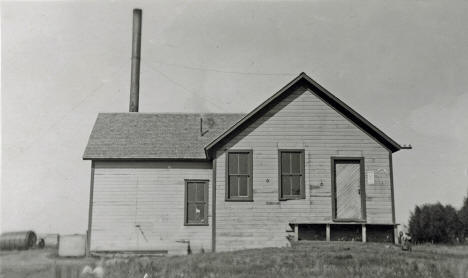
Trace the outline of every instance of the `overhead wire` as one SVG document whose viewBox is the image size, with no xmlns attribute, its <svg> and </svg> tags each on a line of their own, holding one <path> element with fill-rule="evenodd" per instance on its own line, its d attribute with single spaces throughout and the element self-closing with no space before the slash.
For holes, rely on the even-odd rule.
<svg viewBox="0 0 468 278">
<path fill-rule="evenodd" d="M 220 73 L 229 74 L 245 75 L 258 76 L 294 76 L 298 74 L 292 73 L 276 73 L 254 72 L 236 71 L 211 68 L 207 67 L 195 66 L 181 64 L 164 62 L 165 61 L 157 60 L 153 59 L 152 62 L 165 65 L 182 68 L 190 70 L 204 71 Z"/>
<path fill-rule="evenodd" d="M 153 59 L 152 62 L 159 64 L 192 70 L 218 73 L 256 76 L 290 76 L 296 74 L 290 73 L 276 73 L 254 72 L 249 72 L 226 70 L 207 67 L 194 66 L 174 63 L 170 63 Z M 189 89 L 179 82 L 162 71 L 155 68 L 148 63 L 142 63 L 143 66 L 157 73 L 169 81 L 182 89 L 187 93 L 196 95 L 220 109 L 223 110 L 223 107 L 209 99 L 203 96 L 199 93 Z M 94 88 L 77 103 L 71 107 L 67 114 L 74 111 L 83 104 L 84 104 L 86 100 L 93 96 L 103 88 L 106 82 L 100 81 L 100 83 Z M 66 118 L 62 116 L 57 120 L 55 121 L 31 140 L 26 146 L 19 150 L 19 154 L 23 154 L 37 139 L 37 137 L 42 137 L 46 132 L 55 127 Z M 111 78 L 116 74 L 122 71 L 125 67 L 118 67 L 116 71 L 111 72 L 110 77 Z"/>
<path fill-rule="evenodd" d="M 198 93 L 187 88 L 179 82 L 175 80 L 163 72 L 147 64 L 143 63 L 142 64 L 142 65 L 153 71 L 157 73 L 163 77 L 167 80 L 184 90 L 186 93 L 193 94 L 201 98 L 215 106 L 220 109 L 223 110 L 223 107 L 219 106 L 218 104 L 207 98 Z"/>
<path fill-rule="evenodd" d="M 80 106 L 85 103 L 86 100 L 93 96 L 103 88 L 106 83 L 101 80 L 99 84 L 96 86 L 77 103 L 71 107 L 71 109 L 67 111 L 66 115 L 62 115 L 55 121 L 45 129 L 40 132 L 37 136 L 34 136 L 30 143 L 26 144 L 26 146 L 20 149 L 19 152 L 18 156 L 23 154 L 26 150 L 30 148 L 33 143 L 39 138 L 40 138 L 47 132 L 53 128 L 54 128 L 65 119 L 66 119 L 69 114 L 74 111 Z M 112 71 L 109 75 L 110 79 L 122 71 L 124 67 L 118 67 L 117 70 Z"/>
</svg>

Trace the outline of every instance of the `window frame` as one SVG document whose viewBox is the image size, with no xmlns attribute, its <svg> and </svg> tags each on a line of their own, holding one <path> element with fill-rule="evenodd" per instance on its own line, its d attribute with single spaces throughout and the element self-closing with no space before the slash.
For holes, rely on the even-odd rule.
<svg viewBox="0 0 468 278">
<path fill-rule="evenodd" d="M 230 149 L 225 152 L 226 159 L 225 162 L 225 202 L 253 202 L 253 149 Z M 247 184 L 247 197 L 232 197 L 229 195 L 230 191 L 229 178 L 229 153 L 248 153 L 248 158 L 247 160 L 249 164 L 247 168 L 248 170 L 249 178 Z"/>
<path fill-rule="evenodd" d="M 185 179 L 184 182 L 184 192 L 185 190 L 184 197 L 184 226 L 209 226 L 208 220 L 208 216 L 209 212 L 208 211 L 209 207 L 208 203 L 209 199 L 209 180 L 205 179 Z M 205 191 L 204 193 L 205 203 L 204 207 L 205 211 L 204 219 L 204 223 L 189 223 L 188 218 L 188 184 L 191 183 L 203 183 L 204 185 Z"/>
<path fill-rule="evenodd" d="M 280 201 L 293 200 L 305 199 L 305 149 L 278 149 L 278 198 Z M 282 193 L 282 153 L 300 153 L 300 170 L 301 174 L 300 183 L 301 181 L 300 188 L 300 194 L 296 196 L 297 195 L 288 195 L 284 196 Z"/>
</svg>

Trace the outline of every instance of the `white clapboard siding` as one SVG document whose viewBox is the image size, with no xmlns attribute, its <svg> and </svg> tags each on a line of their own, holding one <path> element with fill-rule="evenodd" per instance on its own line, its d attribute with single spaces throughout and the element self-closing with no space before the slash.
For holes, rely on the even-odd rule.
<svg viewBox="0 0 468 278">
<path fill-rule="evenodd" d="M 220 251 L 269 246 L 283 246 L 287 243 L 285 229 L 289 223 L 332 223 L 331 178 L 331 156 L 352 156 L 365 158 L 365 171 L 374 171 L 374 185 L 368 185 L 366 176 L 366 205 L 367 223 L 392 224 L 392 205 L 389 160 L 389 151 L 307 89 L 300 88 L 276 105 L 272 109 L 230 140 L 217 152 L 216 217 L 216 249 Z M 225 153 L 226 149 L 253 149 L 253 202 L 225 202 Z M 298 200 L 278 201 L 278 149 L 297 149 L 305 149 L 305 175 L 306 199 Z"/>
<path fill-rule="evenodd" d="M 198 179 L 211 180 L 212 174 L 211 163 L 205 162 L 126 162 L 122 161 L 108 162 L 95 162 L 93 203 L 92 210 L 91 251 L 126 251 L 149 250 L 168 250 L 169 252 L 187 249 L 187 244 L 178 242 L 189 240 L 192 250 L 199 252 L 202 248 L 207 251 L 211 250 L 211 205 L 208 199 L 208 218 L 209 226 L 184 226 L 184 204 L 185 184 L 184 179 Z M 212 185 L 209 181 L 209 199 L 211 198 Z"/>
</svg>

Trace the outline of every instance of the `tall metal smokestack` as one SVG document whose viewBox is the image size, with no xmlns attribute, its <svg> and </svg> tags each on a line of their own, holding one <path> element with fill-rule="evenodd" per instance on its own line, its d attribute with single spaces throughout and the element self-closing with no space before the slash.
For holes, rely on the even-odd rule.
<svg viewBox="0 0 468 278">
<path fill-rule="evenodd" d="M 140 65 L 141 43 L 142 15 L 142 9 L 133 9 L 133 30 L 132 51 L 131 74 L 130 102 L 129 109 L 130 112 L 138 112 L 139 106 L 139 92 L 140 70 Z"/>
</svg>

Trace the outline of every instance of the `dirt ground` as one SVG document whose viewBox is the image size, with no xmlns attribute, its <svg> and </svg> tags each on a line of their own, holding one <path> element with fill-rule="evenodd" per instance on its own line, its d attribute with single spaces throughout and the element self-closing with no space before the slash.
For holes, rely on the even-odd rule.
<svg viewBox="0 0 468 278">
<path fill-rule="evenodd" d="M 102 263 L 105 270 L 105 277 L 117 278 L 122 277 L 143 277 L 146 273 L 150 278 L 163 277 L 380 277 L 412 277 L 468 277 L 468 245 L 451 246 L 447 245 L 424 245 L 414 246 L 412 252 L 405 252 L 396 246 L 387 244 L 348 242 L 304 242 L 296 243 L 290 248 L 275 248 L 255 249 L 232 252 L 209 253 L 170 257 L 109 257 L 101 260 L 97 258 L 58 258 L 55 249 L 0 252 L 0 278 L 77 278 L 85 265 L 89 265 L 93 268 L 97 263 Z"/>
</svg>

